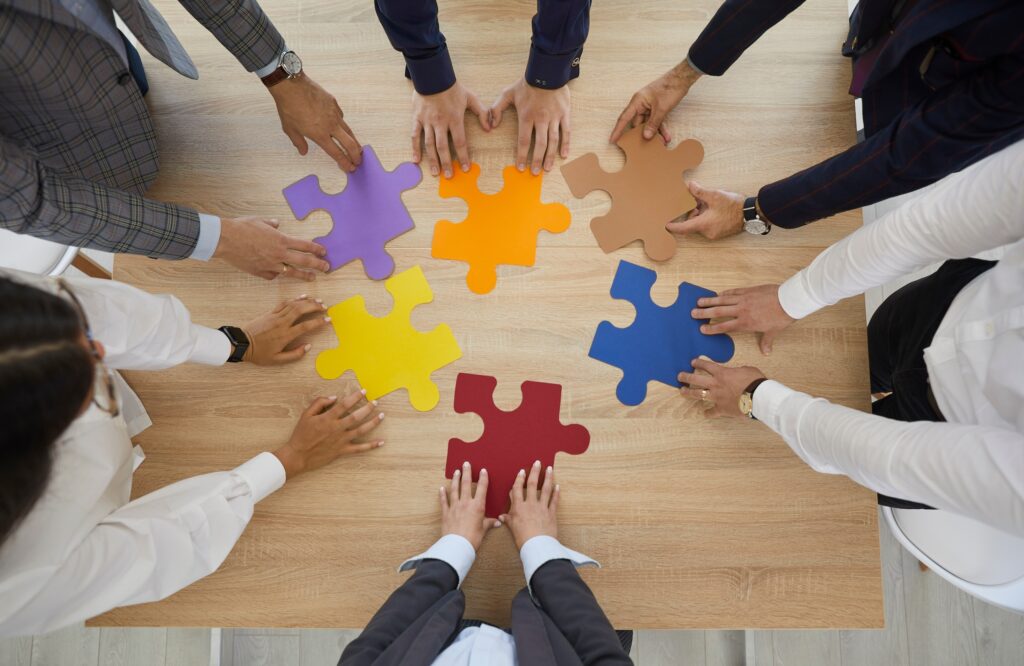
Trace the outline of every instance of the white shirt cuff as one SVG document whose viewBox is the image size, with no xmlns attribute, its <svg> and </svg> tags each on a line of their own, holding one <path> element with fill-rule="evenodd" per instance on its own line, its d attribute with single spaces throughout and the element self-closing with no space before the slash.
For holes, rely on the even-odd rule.
<svg viewBox="0 0 1024 666">
<path fill-rule="evenodd" d="M 189 258 L 204 261 L 208 261 L 213 255 L 219 243 L 221 231 L 221 221 L 220 217 L 204 213 L 199 213 L 199 235 L 196 246 L 191 254 Z"/>
<path fill-rule="evenodd" d="M 448 534 L 443 536 L 426 551 L 405 561 L 397 569 L 401 572 L 416 568 L 424 559 L 436 559 L 447 563 L 454 569 L 458 577 L 458 586 L 460 587 L 475 561 L 476 551 L 467 539 L 461 536 L 453 534 Z"/>
<path fill-rule="evenodd" d="M 221 331 L 196 324 L 192 324 L 196 338 L 195 348 L 189 358 L 190 362 L 216 366 L 223 365 L 229 357 L 232 351 L 231 344 L 226 335 Z"/>
<path fill-rule="evenodd" d="M 804 285 L 804 273 L 803 269 L 788 279 L 780 285 L 778 296 L 781 307 L 791 318 L 799 320 L 817 311 L 826 305 L 817 302 L 810 294 Z"/>
<path fill-rule="evenodd" d="M 529 539 L 519 551 L 528 588 L 535 572 L 542 566 L 551 560 L 562 559 L 568 560 L 577 568 L 590 566 L 600 568 L 600 564 L 587 556 L 564 546 L 556 539 L 546 535 L 540 535 Z"/>
<path fill-rule="evenodd" d="M 761 383 L 754 392 L 752 412 L 755 418 L 763 423 L 776 432 L 780 432 L 780 418 L 781 404 L 785 398 L 792 394 L 793 390 L 774 380 L 768 380 Z"/>
<path fill-rule="evenodd" d="M 278 68 L 281 54 L 277 54 L 271 62 L 256 70 L 254 73 L 260 79 L 264 78 L 274 72 Z M 289 49 L 286 44 L 282 53 L 286 53 Z"/>
<path fill-rule="evenodd" d="M 277 456 L 269 452 L 263 452 L 233 470 L 244 479 L 252 491 L 254 503 L 259 502 L 283 486 L 286 479 L 286 474 L 283 466 Z"/>
</svg>

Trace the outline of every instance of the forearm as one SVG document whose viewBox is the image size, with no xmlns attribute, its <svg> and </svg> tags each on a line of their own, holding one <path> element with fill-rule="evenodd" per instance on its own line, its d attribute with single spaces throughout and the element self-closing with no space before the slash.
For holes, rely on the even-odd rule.
<svg viewBox="0 0 1024 666">
<path fill-rule="evenodd" d="M 792 318 L 801 318 L 821 308 L 939 261 L 965 257 L 1024 238 L 1024 184 L 1020 176 L 1024 171 L 1024 142 L 1019 142 L 943 180 L 921 195 L 873 223 L 861 228 L 821 253 L 811 264 L 780 286 L 779 302 Z"/>
<path fill-rule="evenodd" d="M 283 53 L 285 41 L 255 0 L 180 0 L 185 9 L 214 35 L 250 73 L 270 64 Z"/>
<path fill-rule="evenodd" d="M 412 79 L 416 91 L 423 95 L 437 94 L 449 88 L 457 81 L 444 36 L 440 29 L 437 16 L 438 12 L 436 0 L 375 0 L 374 5 L 377 16 L 393 48 L 402 53 L 406 64 L 406 75 Z"/>
<path fill-rule="evenodd" d="M 532 21 L 533 37 L 525 77 L 528 84 L 547 89 L 557 89 L 579 75 L 580 60 L 589 29 L 590 0 L 538 0 L 538 10 Z"/>
<path fill-rule="evenodd" d="M 719 77 L 765 32 L 802 4 L 805 0 L 726 0 L 718 10 L 690 48 L 687 59 L 701 73 Z"/>
<path fill-rule="evenodd" d="M 769 381 L 761 384 L 754 393 L 754 415 L 783 438 L 800 458 L 817 471 L 844 475 L 876 492 L 915 501 L 977 519 L 1016 534 L 1024 534 L 1024 436 L 1013 431 L 990 427 L 948 423 L 894 421 L 830 403 L 790 389 L 777 382 Z"/>
</svg>

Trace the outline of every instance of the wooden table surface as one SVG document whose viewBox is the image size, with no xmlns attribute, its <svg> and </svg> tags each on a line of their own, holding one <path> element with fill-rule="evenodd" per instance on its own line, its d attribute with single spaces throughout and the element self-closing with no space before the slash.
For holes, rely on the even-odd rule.
<svg viewBox="0 0 1024 666">
<path fill-rule="evenodd" d="M 654 266 L 635 245 L 607 256 L 597 248 L 588 221 L 609 207 L 603 192 L 573 200 L 557 169 L 544 182 L 544 200 L 566 202 L 574 218 L 569 232 L 540 236 L 536 267 L 500 269 L 497 289 L 482 297 L 467 291 L 464 264 L 430 259 L 433 222 L 465 215 L 462 201 L 440 199 L 429 172 L 420 187 L 403 195 L 417 228 L 389 245 L 400 271 L 421 264 L 436 298 L 413 312 L 413 322 L 422 331 L 447 321 L 464 351 L 463 359 L 435 373 L 442 400 L 432 413 L 415 412 L 402 391 L 383 397 L 385 447 L 299 478 L 258 505 L 253 521 L 219 571 L 162 602 L 118 609 L 93 620 L 94 625 L 361 627 L 402 580 L 396 564 L 427 547 L 440 533 L 435 491 L 442 480 L 448 438 L 476 439 L 481 420 L 452 412 L 454 381 L 458 371 L 497 376 L 496 404 L 506 410 L 518 405 L 522 380 L 563 383 L 562 421 L 585 424 L 593 438 L 586 454 L 557 458 L 563 493 L 559 537 L 600 561 L 604 568 L 583 573 L 615 626 L 635 628 L 814 627 L 879 627 L 884 621 L 874 494 L 845 479 L 812 472 L 764 425 L 740 420 L 708 420 L 667 386 L 651 383 L 645 403 L 628 409 L 614 398 L 620 370 L 586 357 L 594 330 L 603 318 L 621 326 L 632 321 L 632 308 L 607 293 L 620 258 L 658 269 L 654 300 L 667 306 L 683 279 L 716 290 L 783 280 L 860 224 L 859 212 L 761 238 L 742 235 L 715 243 L 684 238 L 674 259 Z M 855 141 L 848 64 L 838 53 L 846 23 L 844 2 L 812 0 L 754 45 L 724 78 L 704 78 L 669 120 L 677 141 L 691 136 L 705 144 L 706 158 L 693 175 L 704 184 L 753 194 L 759 186 L 813 164 Z M 220 45 L 172 0 L 157 1 L 201 71 L 199 82 L 187 81 L 144 54 L 164 170 L 150 195 L 223 215 L 262 214 L 282 218 L 284 231 L 308 238 L 326 233 L 331 222 L 324 212 L 297 223 L 280 189 L 312 172 L 329 192 L 343 189 L 345 175 L 319 150 L 300 158 L 280 130 L 272 100 Z M 136 438 L 148 455 L 135 477 L 135 497 L 182 478 L 231 467 L 286 440 L 299 414 L 313 397 L 353 389 L 351 372 L 331 383 L 314 373 L 315 353 L 337 344 L 329 327 L 311 338 L 313 352 L 296 365 L 275 369 L 188 366 L 162 372 L 126 373 L 148 408 L 155 425 Z M 265 1 L 263 5 L 314 78 L 337 96 L 360 141 L 374 147 L 388 169 L 409 158 L 410 85 L 402 76 L 402 57 L 391 50 L 368 0 Z M 594 150 L 610 171 L 622 164 L 622 155 L 606 138 L 619 111 L 634 91 L 678 61 L 717 7 L 717 0 L 645 2 L 596 1 L 580 79 L 572 83 L 573 157 Z M 119 256 L 115 277 L 151 291 L 175 293 L 205 325 L 241 324 L 282 300 L 307 292 L 332 304 L 361 293 L 376 315 L 390 310 L 390 296 L 355 263 L 310 285 L 282 279 L 268 284 L 220 263 L 172 262 Z M 777 341 L 771 357 L 760 356 L 753 335 L 735 335 L 736 363 L 756 365 L 789 385 L 860 409 L 869 408 L 864 304 L 851 299 L 801 321 Z M 533 3 L 442 0 L 442 21 L 459 77 L 489 104 L 526 66 Z M 511 596 L 523 584 L 520 564 L 507 530 L 489 536 L 465 585 L 469 617 L 507 623 Z M 482 165 L 481 189 L 497 190 L 502 168 L 513 161 L 515 115 L 488 136 L 468 121 L 473 158 Z"/>
</svg>

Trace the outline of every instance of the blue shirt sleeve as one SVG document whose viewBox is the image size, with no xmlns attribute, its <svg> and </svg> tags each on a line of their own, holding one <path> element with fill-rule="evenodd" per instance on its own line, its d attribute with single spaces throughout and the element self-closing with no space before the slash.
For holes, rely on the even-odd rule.
<svg viewBox="0 0 1024 666">
<path fill-rule="evenodd" d="M 578 76 L 583 49 L 589 30 L 589 14 L 592 0 L 538 0 L 537 13 L 532 20 L 533 34 L 531 49 L 525 76 L 527 83 L 535 87 L 547 89 L 557 89 Z"/>
</svg>

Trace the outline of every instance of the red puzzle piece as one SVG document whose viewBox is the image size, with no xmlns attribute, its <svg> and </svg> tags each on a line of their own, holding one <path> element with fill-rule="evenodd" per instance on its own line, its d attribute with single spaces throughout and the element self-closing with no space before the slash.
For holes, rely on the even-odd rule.
<svg viewBox="0 0 1024 666">
<path fill-rule="evenodd" d="M 445 475 L 449 478 L 466 460 L 472 464 L 473 481 L 477 481 L 480 469 L 487 468 L 489 484 L 486 502 L 486 516 L 496 518 L 507 509 L 509 494 L 519 470 L 530 468 L 534 461 L 541 460 L 542 471 L 554 463 L 555 454 L 562 452 L 577 455 L 587 450 L 590 439 L 589 431 L 580 424 L 564 425 L 559 420 L 562 386 L 557 384 L 528 381 L 521 384 L 522 400 L 520 406 L 510 412 L 501 411 L 493 404 L 493 394 L 497 381 L 494 377 L 464 373 L 457 375 L 454 405 L 456 413 L 476 412 L 484 421 L 484 431 L 477 441 L 468 443 L 454 437 L 449 441 Z"/>
</svg>

